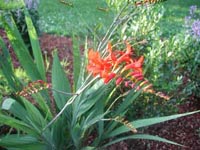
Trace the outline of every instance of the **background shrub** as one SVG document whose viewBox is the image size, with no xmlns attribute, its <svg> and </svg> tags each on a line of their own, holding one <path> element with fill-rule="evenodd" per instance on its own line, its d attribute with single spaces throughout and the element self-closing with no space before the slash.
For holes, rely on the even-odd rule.
<svg viewBox="0 0 200 150">
<path fill-rule="evenodd" d="M 26 9 L 24 8 L 18 8 L 20 9 L 15 9 L 11 11 L 11 12 L 13 16 L 13 18 L 16 23 L 18 29 L 23 39 L 31 54 L 31 56 L 32 54 L 33 56 L 32 51 L 30 43 L 30 38 L 29 38 L 27 26 L 25 21 L 25 17 L 24 10 L 22 9 Z M 39 19 L 39 14 L 38 10 L 39 4 L 39 0 L 25 0 L 24 3 L 25 1 L 26 8 L 27 9 L 30 15 L 34 26 L 36 30 L 37 34 L 40 34 L 39 21 L 38 23 Z"/>
</svg>

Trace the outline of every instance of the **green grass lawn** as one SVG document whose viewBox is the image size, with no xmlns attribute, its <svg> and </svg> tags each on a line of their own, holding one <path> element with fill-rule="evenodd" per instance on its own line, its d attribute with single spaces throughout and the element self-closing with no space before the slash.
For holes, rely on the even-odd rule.
<svg viewBox="0 0 200 150">
<path fill-rule="evenodd" d="M 98 29 L 102 32 L 106 30 L 109 25 L 112 21 L 114 15 L 112 11 L 110 9 L 107 13 L 107 11 L 102 11 L 101 9 L 107 8 L 107 6 L 105 2 L 101 0 L 71 0 L 71 2 L 72 6 L 63 4 L 58 0 L 41 0 L 40 6 L 39 8 L 41 29 L 45 32 L 55 33 L 59 34 L 70 35 L 73 33 L 80 34 L 85 34 L 90 33 Z M 69 0 L 65 0 L 66 2 L 70 2 Z"/>
<path fill-rule="evenodd" d="M 66 2 L 70 2 L 73 6 L 63 4 L 58 0 L 50 0 L 46 1 L 42 0 L 39 8 L 40 18 L 40 26 L 42 31 L 46 32 L 59 34 L 66 35 L 71 35 L 72 33 L 84 35 L 90 33 L 90 34 L 94 31 L 98 30 L 97 34 L 101 34 L 105 32 L 107 28 L 112 21 L 115 14 L 110 10 L 108 12 L 106 11 L 99 10 L 99 8 L 107 8 L 105 0 L 65 0 Z M 169 0 L 163 3 L 165 9 L 165 13 L 159 24 L 160 28 L 164 35 L 169 36 L 180 32 L 183 27 L 184 23 L 184 19 L 189 13 L 189 7 L 196 4 L 199 9 L 200 14 L 200 0 Z"/>
<path fill-rule="evenodd" d="M 168 35 L 173 35 L 180 32 L 180 31 L 183 27 L 185 20 L 185 16 L 189 15 L 189 7 L 192 5 L 197 5 L 198 11 L 199 14 L 200 12 L 200 0 L 169 0 L 163 3 L 163 4 L 165 8 L 165 13 L 159 24 L 161 30 L 164 34 L 165 35 L 170 36 Z"/>
</svg>

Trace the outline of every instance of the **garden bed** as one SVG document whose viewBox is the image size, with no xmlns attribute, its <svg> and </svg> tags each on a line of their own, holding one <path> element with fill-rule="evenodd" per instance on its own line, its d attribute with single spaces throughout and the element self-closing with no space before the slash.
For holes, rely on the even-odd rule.
<svg viewBox="0 0 200 150">
<path fill-rule="evenodd" d="M 159 124 L 152 126 L 144 130 L 144 133 L 148 133 L 153 135 L 157 135 L 184 145 L 187 147 L 179 147 L 172 145 L 159 142 L 150 141 L 144 140 L 130 140 L 113 145 L 109 147 L 109 150 L 134 150 L 132 149 L 139 150 L 180 150 L 200 150 L 200 113 L 193 115 Z M 72 65 L 73 61 L 71 55 L 72 57 L 72 41 L 71 37 L 57 36 L 45 33 L 41 35 L 40 40 L 42 52 L 44 57 L 46 56 L 51 65 L 52 59 L 52 54 L 53 50 L 57 49 L 59 56 L 60 60 L 66 59 L 69 64 L 66 67 L 67 70 L 72 70 Z M 195 97 L 191 97 L 191 98 L 185 101 L 184 104 L 178 106 L 179 113 L 189 112 L 192 111 L 199 110 L 200 108 L 199 100 Z M 6 42 L 11 54 L 13 61 L 14 66 L 18 68 L 19 64 L 18 61 L 7 39 L 4 31 L 0 29 L 0 34 Z M 72 74 L 69 73 L 69 78 L 72 82 Z M 1 132 L 0 132 L 2 134 L 6 134 Z"/>
</svg>

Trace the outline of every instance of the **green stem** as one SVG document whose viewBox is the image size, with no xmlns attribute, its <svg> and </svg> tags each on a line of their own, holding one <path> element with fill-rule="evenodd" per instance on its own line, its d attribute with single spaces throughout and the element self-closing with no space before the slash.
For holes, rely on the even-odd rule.
<svg viewBox="0 0 200 150">
<path fill-rule="evenodd" d="M 60 111 L 47 125 L 43 130 L 44 131 L 56 121 L 64 111 L 67 107 L 68 106 L 74 102 L 77 97 L 78 96 L 93 82 L 99 77 L 96 77 L 94 78 L 88 83 L 77 91 L 75 95 L 72 96 L 74 97 L 71 97 Z"/>
<path fill-rule="evenodd" d="M 120 17 L 123 11 L 126 7 L 128 5 L 125 5 L 121 10 L 118 15 L 117 15 L 112 23 L 109 28 L 105 35 L 99 44 L 97 50 L 100 50 L 104 45 L 105 47 L 105 45 L 107 42 L 109 38 L 107 38 L 111 36 L 110 35 L 109 33 L 112 33 L 113 29 L 112 29 L 115 25 L 115 27 L 118 26 L 118 22 L 120 19 Z"/>
<path fill-rule="evenodd" d="M 52 88 L 50 89 L 52 90 L 65 95 L 78 95 L 75 93 L 69 93 L 65 92 Z"/>
</svg>

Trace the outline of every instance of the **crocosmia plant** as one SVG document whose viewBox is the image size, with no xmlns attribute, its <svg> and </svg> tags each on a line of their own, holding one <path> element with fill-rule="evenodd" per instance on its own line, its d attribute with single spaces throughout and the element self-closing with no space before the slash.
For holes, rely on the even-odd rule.
<svg viewBox="0 0 200 150">
<path fill-rule="evenodd" d="M 103 80 L 105 84 L 109 83 L 111 80 L 115 80 L 116 85 L 118 85 L 123 84 L 125 87 L 130 88 L 135 88 L 139 90 L 141 86 L 145 86 L 143 89 L 144 92 L 147 92 L 155 94 L 167 100 L 169 99 L 169 97 L 160 92 L 155 92 L 152 87 L 152 83 L 151 85 L 148 80 L 144 78 L 143 71 L 144 56 L 137 57 L 135 53 L 134 54 L 134 50 L 128 42 L 125 42 L 126 46 L 126 50 L 125 51 L 121 50 L 114 50 L 112 47 L 111 43 L 108 43 L 107 48 L 107 52 L 105 56 L 101 56 L 99 52 L 92 49 L 89 49 L 88 56 L 88 62 L 87 68 L 88 72 L 92 73 L 94 77 L 98 76 Z M 140 82 L 139 86 L 137 83 L 139 83 Z"/>
</svg>

